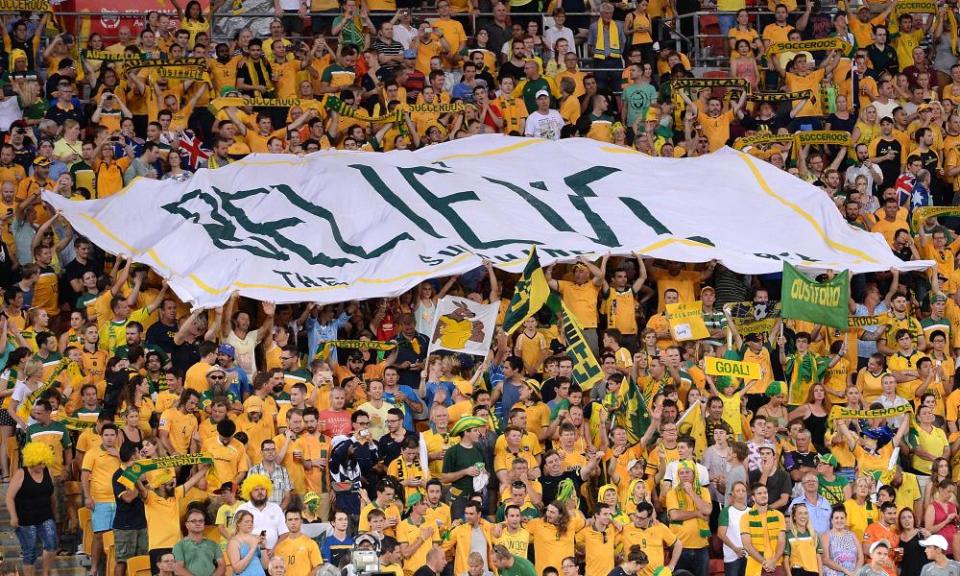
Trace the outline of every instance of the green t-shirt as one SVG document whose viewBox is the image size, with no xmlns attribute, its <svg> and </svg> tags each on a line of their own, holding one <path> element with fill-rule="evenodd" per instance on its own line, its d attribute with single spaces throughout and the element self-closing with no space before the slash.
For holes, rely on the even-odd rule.
<svg viewBox="0 0 960 576">
<path fill-rule="evenodd" d="M 476 446 L 470 448 L 466 448 L 459 444 L 449 448 L 446 452 L 443 459 L 443 473 L 454 473 L 475 465 L 484 462 L 483 452 Z M 467 475 L 453 482 L 452 486 L 464 493 L 468 493 L 473 492 L 473 477 Z"/>
<path fill-rule="evenodd" d="M 499 569 L 500 576 L 536 576 L 536 571 L 533 564 L 525 558 L 514 555 L 513 557 L 514 561 L 512 566 L 509 568 L 503 568 Z"/>
<path fill-rule="evenodd" d="M 51 421 L 46 427 L 38 423 L 31 424 L 26 431 L 27 442 L 34 441 L 40 436 L 44 436 L 53 434 L 61 436 L 58 442 L 64 450 L 69 449 L 72 445 L 70 434 L 66 427 L 62 422 L 56 421 Z"/>
<path fill-rule="evenodd" d="M 221 548 L 211 540 L 205 538 L 197 543 L 189 538 L 183 538 L 174 546 L 173 551 L 176 561 L 184 563 L 184 568 L 192 574 L 213 574 L 216 570 L 218 561 L 222 558 Z"/>
<path fill-rule="evenodd" d="M 627 125 L 632 127 L 639 116 L 642 125 L 650 105 L 657 98 L 657 93 L 654 87 L 648 83 L 640 85 L 630 84 L 624 88 L 623 95 L 623 102 L 626 107 L 627 113 Z"/>
<path fill-rule="evenodd" d="M 844 494 L 844 489 L 848 482 L 845 478 L 839 475 L 835 475 L 835 478 L 831 481 L 827 481 L 822 475 L 818 475 L 818 493 L 828 501 L 831 506 L 835 506 L 843 503 L 845 499 Z"/>
</svg>

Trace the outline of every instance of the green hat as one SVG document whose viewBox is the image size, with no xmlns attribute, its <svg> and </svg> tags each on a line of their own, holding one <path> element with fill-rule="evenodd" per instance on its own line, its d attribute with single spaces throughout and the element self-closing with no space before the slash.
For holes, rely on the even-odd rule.
<svg viewBox="0 0 960 576">
<path fill-rule="evenodd" d="M 766 396 L 778 396 L 783 394 L 785 386 L 783 381 L 772 381 L 768 386 L 765 392 Z"/>
<path fill-rule="evenodd" d="M 828 453 L 819 455 L 819 463 L 835 466 L 837 465 L 837 460 L 835 456 L 831 453 Z"/>
<path fill-rule="evenodd" d="M 450 430 L 450 436 L 460 436 L 466 431 L 487 425 L 487 421 L 477 416 L 462 416 Z"/>
<path fill-rule="evenodd" d="M 221 88 L 220 93 L 220 97 L 224 97 L 233 92 L 235 92 L 239 93 L 239 90 L 234 86 L 225 86 Z"/>
<path fill-rule="evenodd" d="M 419 490 L 412 493 L 407 497 L 406 502 L 406 506 L 408 510 L 423 500 L 423 495 Z"/>
</svg>

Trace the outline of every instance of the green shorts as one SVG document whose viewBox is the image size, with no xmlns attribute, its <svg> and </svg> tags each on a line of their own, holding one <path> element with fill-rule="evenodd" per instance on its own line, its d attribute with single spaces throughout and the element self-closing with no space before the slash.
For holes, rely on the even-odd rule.
<svg viewBox="0 0 960 576">
<path fill-rule="evenodd" d="M 138 530 L 114 530 L 115 540 L 116 562 L 125 562 L 130 558 L 135 556 L 146 555 L 148 551 L 148 534 L 146 529 Z"/>
</svg>

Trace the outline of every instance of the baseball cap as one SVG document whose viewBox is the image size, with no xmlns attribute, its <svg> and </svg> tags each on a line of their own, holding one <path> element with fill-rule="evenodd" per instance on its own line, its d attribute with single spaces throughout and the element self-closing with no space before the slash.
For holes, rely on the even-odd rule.
<svg viewBox="0 0 960 576">
<path fill-rule="evenodd" d="M 941 535 L 937 534 L 934 534 L 929 537 L 920 541 L 919 545 L 925 548 L 930 546 L 934 546 L 944 551 L 948 550 L 948 544 L 945 538 Z"/>
<path fill-rule="evenodd" d="M 549 97 L 550 95 L 548 91 L 543 89 L 536 91 L 535 98 L 539 98 L 543 96 Z"/>
<path fill-rule="evenodd" d="M 218 353 L 227 356 L 231 358 L 235 358 L 235 349 L 232 345 L 228 344 L 221 344 L 218 348 Z"/>
<path fill-rule="evenodd" d="M 49 159 L 43 156 L 37 156 L 33 161 L 33 166 L 50 166 L 51 163 Z"/>
<path fill-rule="evenodd" d="M 884 546 L 889 549 L 891 547 L 889 541 L 885 539 L 881 539 L 874 542 L 870 545 L 869 549 L 869 553 L 872 555 L 877 547 Z M 922 546 L 922 540 L 921 543 Z"/>
<path fill-rule="evenodd" d="M 227 96 L 232 93 L 239 94 L 239 92 L 237 88 L 233 86 L 224 86 L 220 91 L 220 96 L 223 97 Z"/>
<path fill-rule="evenodd" d="M 222 484 L 218 489 L 214 491 L 214 493 L 221 494 L 228 492 L 233 492 L 233 484 L 230 480 Z"/>
<path fill-rule="evenodd" d="M 224 374 L 226 373 L 224 369 L 220 366 L 218 365 L 213 365 L 207 370 L 206 375 L 211 375 L 211 374 L 219 372 Z"/>
</svg>

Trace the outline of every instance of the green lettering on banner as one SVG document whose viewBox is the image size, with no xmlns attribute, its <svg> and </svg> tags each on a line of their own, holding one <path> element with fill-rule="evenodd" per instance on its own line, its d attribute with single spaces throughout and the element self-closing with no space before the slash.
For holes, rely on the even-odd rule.
<svg viewBox="0 0 960 576">
<path fill-rule="evenodd" d="M 543 219 L 557 231 L 572 232 L 576 232 L 560 215 L 547 204 L 518 185 L 484 176 L 483 178 L 489 182 L 505 187 L 515 193 L 537 211 Z"/>
<path fill-rule="evenodd" d="M 479 201 L 477 194 L 472 191 L 457 192 L 443 197 L 437 196 L 421 182 L 418 177 L 428 174 L 452 174 L 450 170 L 441 169 L 428 166 L 416 166 L 414 167 L 398 167 L 397 169 L 413 190 L 417 192 L 425 202 L 446 219 L 463 239 L 474 249 L 490 249 L 512 244 L 540 245 L 539 241 L 519 239 L 505 239 L 487 242 L 481 240 L 453 206 L 454 204 L 472 201 Z"/>
<path fill-rule="evenodd" d="M 580 211 L 596 233 L 597 238 L 590 238 L 596 242 L 611 247 L 619 247 L 620 243 L 616 236 L 602 218 L 592 210 L 586 202 L 586 198 L 594 198 L 598 196 L 589 185 L 600 180 L 611 174 L 619 172 L 619 169 L 601 166 L 595 166 L 564 178 L 565 184 L 575 192 L 577 196 L 569 196 L 572 205 Z"/>
<path fill-rule="evenodd" d="M 647 207 L 640 201 L 636 199 L 627 197 L 620 197 L 620 199 L 635 216 L 642 222 L 653 230 L 657 235 L 668 234 L 672 233 L 661 221 L 654 217 Z"/>
<path fill-rule="evenodd" d="M 357 170 L 360 174 L 386 202 L 396 209 L 420 229 L 434 238 L 443 238 L 444 236 L 435 231 L 435 230 L 429 222 L 418 215 L 382 180 L 373 167 L 367 165 L 357 164 L 352 164 L 347 166 Z"/>
<path fill-rule="evenodd" d="M 294 215 L 270 222 L 254 222 L 249 217 L 254 213 L 240 206 L 238 202 L 260 195 L 266 196 L 274 192 L 281 194 L 292 204 L 304 212 L 327 221 L 336 244 L 343 252 L 366 260 L 375 259 L 394 249 L 399 242 L 413 239 L 409 233 L 400 234 L 373 250 L 368 251 L 345 240 L 334 215 L 328 210 L 306 201 L 288 186 L 280 184 L 265 188 L 258 188 L 227 193 L 212 187 L 212 193 L 196 190 L 186 193 L 177 201 L 161 206 L 164 210 L 201 225 L 217 248 L 244 250 L 260 257 L 276 260 L 288 261 L 294 253 L 309 264 L 331 267 L 340 267 L 356 261 L 345 257 L 332 257 L 322 252 L 315 253 L 308 247 L 281 233 L 284 229 L 293 228 L 306 222 L 305 218 Z M 187 206 L 194 199 L 209 207 L 209 213 L 203 214 Z"/>
</svg>

